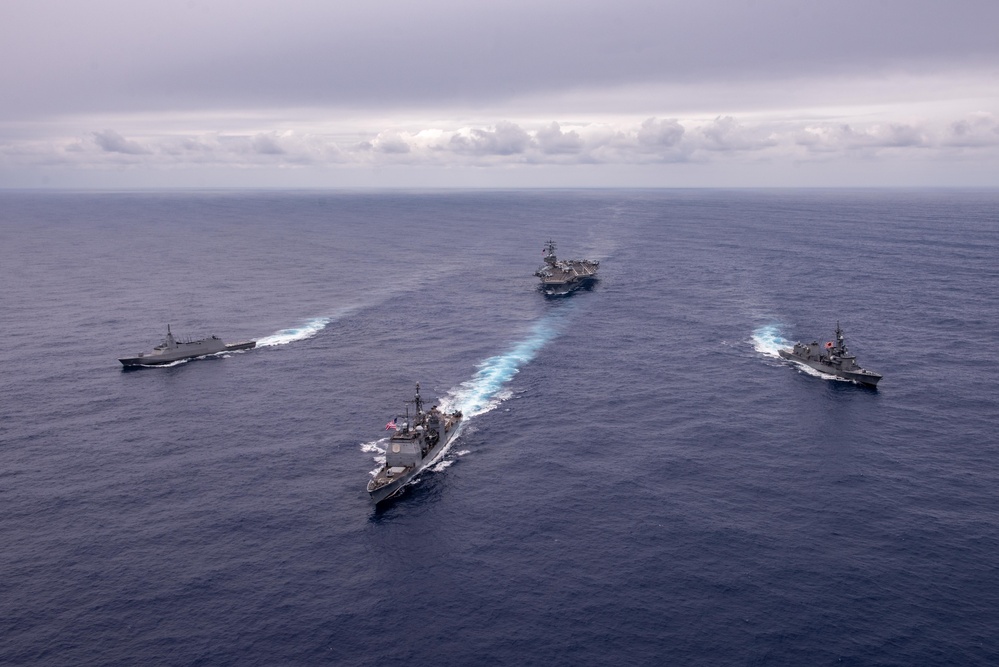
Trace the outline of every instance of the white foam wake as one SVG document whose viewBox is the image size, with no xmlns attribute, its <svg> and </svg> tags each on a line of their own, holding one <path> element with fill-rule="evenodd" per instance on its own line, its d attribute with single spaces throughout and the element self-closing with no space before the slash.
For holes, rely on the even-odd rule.
<svg viewBox="0 0 999 667">
<path fill-rule="evenodd" d="M 188 362 L 192 360 L 192 358 L 187 358 L 178 360 L 165 364 L 161 364 L 149 366 L 144 366 L 141 368 L 148 369 L 164 369 L 173 368 L 179 366 Z"/>
<path fill-rule="evenodd" d="M 381 438 L 381 439 L 361 444 L 361 451 L 374 454 L 373 458 L 377 465 L 370 473 L 372 477 L 376 476 L 378 472 L 385 463 L 385 447 L 389 438 Z"/>
<path fill-rule="evenodd" d="M 533 360 L 542 347 L 558 335 L 560 329 L 558 320 L 550 316 L 537 322 L 525 339 L 517 343 L 507 353 L 489 358 L 478 365 L 478 370 L 472 379 L 462 383 L 440 398 L 439 405 L 443 411 L 459 410 L 464 414 L 458 429 L 465 428 L 470 418 L 490 411 L 513 395 L 505 386 L 521 367 Z M 362 444 L 362 451 L 375 454 L 374 459 L 379 466 L 370 474 L 375 475 L 385 462 L 385 447 L 388 437 Z M 460 430 L 447 446 L 440 451 L 435 459 L 428 464 L 427 470 L 439 472 L 453 464 L 454 460 L 443 458 L 459 436 Z M 415 478 L 409 483 L 414 484 L 420 483 L 420 478 Z M 457 454 L 461 456 L 469 452 L 462 451 Z"/>
<path fill-rule="evenodd" d="M 518 343 L 507 353 L 489 358 L 477 365 L 478 370 L 472 379 L 462 383 L 440 399 L 442 407 L 447 410 L 460 410 L 466 419 L 491 411 L 513 394 L 504 387 L 518 372 L 520 368 L 531 361 L 544 346 L 558 334 L 558 324 L 549 317 L 541 320 L 534 325 L 528 337 Z"/>
<path fill-rule="evenodd" d="M 298 327 L 285 329 L 279 331 L 272 335 L 262 338 L 257 341 L 257 347 L 263 347 L 281 345 L 310 338 L 314 336 L 325 328 L 333 319 L 329 317 L 318 317 L 310 320 Z"/>
<path fill-rule="evenodd" d="M 775 325 L 766 325 L 755 330 L 752 335 L 752 339 L 755 350 L 763 355 L 775 358 L 781 358 L 779 354 L 779 350 L 793 348 L 793 342 L 787 340 L 781 335 L 779 326 Z"/>
</svg>

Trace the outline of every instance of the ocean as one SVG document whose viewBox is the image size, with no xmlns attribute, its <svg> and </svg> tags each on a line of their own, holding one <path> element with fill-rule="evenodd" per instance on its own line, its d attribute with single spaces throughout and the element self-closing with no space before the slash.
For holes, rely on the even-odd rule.
<svg viewBox="0 0 999 667">
<path fill-rule="evenodd" d="M 320 191 L 0 192 L 0 664 L 6 665 L 928 665 L 999 665 L 999 190 L 531 190 L 523 191 Z M 466 424 L 444 457 L 391 502 L 374 508 L 364 489 L 384 449 L 386 421 L 403 409 L 419 381 L 426 402 L 464 410 Z M 885 375 L 876 391 L 801 369 L 775 353 L 794 341 L 831 340 L 838 322 L 861 365 Z M 126 372 L 116 359 L 157 345 L 169 325 L 176 336 L 259 340 L 257 349 Z M 537 291 L 536 271 L 547 239 L 556 240 L 559 256 L 600 259 L 600 279 L 592 288 L 552 300 Z"/>
</svg>

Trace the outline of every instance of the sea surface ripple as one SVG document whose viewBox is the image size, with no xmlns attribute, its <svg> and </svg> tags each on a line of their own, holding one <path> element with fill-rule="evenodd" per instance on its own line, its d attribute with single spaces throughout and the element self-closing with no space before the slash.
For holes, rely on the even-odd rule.
<svg viewBox="0 0 999 667">
<path fill-rule="evenodd" d="M 0 664 L 7 665 L 601 665 L 999 665 L 999 411 L 999 195 L 994 191 L 581 190 L 577 191 L 0 193 L 0 397 Z M 465 411 L 466 423 L 445 456 L 394 501 L 374 509 L 364 491 L 389 419 L 403 409 L 418 381 L 426 401 Z M 776 352 L 798 340 L 830 340 L 838 321 L 862 365 L 886 376 L 873 391 L 784 362 Z M 169 324 L 177 335 L 259 340 L 259 347 L 154 369 L 123 371 L 116 359 L 156 345 Z M 538 293 L 533 275 L 549 237 L 563 256 L 600 259 L 601 279 L 592 289 L 554 300 Z"/>
</svg>

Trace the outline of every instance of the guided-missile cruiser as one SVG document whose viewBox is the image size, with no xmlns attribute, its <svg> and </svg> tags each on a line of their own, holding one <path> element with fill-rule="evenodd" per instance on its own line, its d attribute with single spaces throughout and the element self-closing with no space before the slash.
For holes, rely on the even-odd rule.
<svg viewBox="0 0 999 667">
<path fill-rule="evenodd" d="M 791 351 L 782 349 L 778 351 L 780 356 L 785 359 L 806 365 L 820 372 L 850 380 L 865 386 L 875 387 L 883 376 L 877 373 L 861 368 L 856 362 L 856 356 L 848 352 L 842 329 L 837 321 L 836 334 L 836 342 L 827 342 L 823 345 L 814 340 L 811 344 L 796 343 Z"/>
<path fill-rule="evenodd" d="M 425 412 L 418 382 L 414 400 L 407 402 L 405 415 L 396 415 L 385 427 L 394 431 L 387 444 L 384 465 L 376 471 L 373 478 L 367 485 L 367 490 L 371 498 L 376 504 L 397 495 L 414 477 L 437 459 L 457 434 L 462 418 L 461 411 L 444 412 L 436 406 Z"/>
<path fill-rule="evenodd" d="M 245 341 L 228 344 L 214 335 L 208 338 L 197 340 L 178 341 L 173 335 L 168 324 L 167 334 L 163 341 L 151 351 L 139 353 L 135 356 L 118 358 L 125 368 L 133 367 L 162 365 L 181 360 L 229 351 L 248 349 L 256 347 L 256 341 Z"/>
</svg>

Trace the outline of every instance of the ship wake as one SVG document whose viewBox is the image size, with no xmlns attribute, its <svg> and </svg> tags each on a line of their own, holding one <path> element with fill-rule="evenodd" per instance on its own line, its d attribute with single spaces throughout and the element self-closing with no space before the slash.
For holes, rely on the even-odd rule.
<svg viewBox="0 0 999 667">
<path fill-rule="evenodd" d="M 440 472 L 452 464 L 454 460 L 444 460 L 444 456 L 457 440 L 470 419 L 491 411 L 514 395 L 506 386 L 522 367 L 531 362 L 543 347 L 559 335 L 561 328 L 561 319 L 553 314 L 543 318 L 534 324 L 526 337 L 513 345 L 506 353 L 488 358 L 477 365 L 478 370 L 471 379 L 460 384 L 440 397 L 439 406 L 445 412 L 460 410 L 463 415 L 458 432 L 448 445 L 444 447 L 433 461 L 429 462 L 425 470 Z M 373 454 L 377 466 L 371 473 L 374 477 L 385 461 L 385 450 L 388 438 L 361 444 L 362 451 Z M 410 484 L 420 483 L 420 476 L 412 480 Z M 460 451 L 458 455 L 465 455 L 468 451 Z"/>
<path fill-rule="evenodd" d="M 205 355 L 200 357 L 180 359 L 169 363 L 132 367 L 130 368 L 136 368 L 144 370 L 165 369 L 173 368 L 185 364 L 194 359 L 200 359 L 212 355 Z"/>
<path fill-rule="evenodd" d="M 375 477 L 380 469 L 385 463 L 385 458 L 386 448 L 389 441 L 389 437 L 385 437 L 377 440 L 361 444 L 361 450 L 364 452 L 374 454 L 373 458 L 377 465 L 370 473 L 371 477 Z"/>
<path fill-rule="evenodd" d="M 309 320 L 300 326 L 281 330 L 269 336 L 262 338 L 257 341 L 257 347 L 265 347 L 282 345 L 311 338 L 315 336 L 327 326 L 334 319 L 331 317 L 317 317 Z"/>
<path fill-rule="evenodd" d="M 759 353 L 770 358 L 781 359 L 778 351 L 782 349 L 789 350 L 793 348 L 793 342 L 786 339 L 782 336 L 778 325 L 766 325 L 755 330 L 752 335 L 752 342 L 755 350 Z"/>
<path fill-rule="evenodd" d="M 778 325 L 766 325 L 755 330 L 752 335 L 752 340 L 755 350 L 764 356 L 786 362 L 805 374 L 831 381 L 849 381 L 834 375 L 824 373 L 802 363 L 780 357 L 779 350 L 791 350 L 794 346 L 793 342 L 786 339 L 782 336 Z"/>
<path fill-rule="evenodd" d="M 506 353 L 489 358 L 477 365 L 478 370 L 473 377 L 454 388 L 441 398 L 441 406 L 447 410 L 460 410 L 465 417 L 464 422 L 471 418 L 491 411 L 511 397 L 512 393 L 506 386 L 522 367 L 531 362 L 542 348 L 559 334 L 561 321 L 552 316 L 548 316 L 535 323 L 527 337 L 517 343 Z"/>
</svg>

